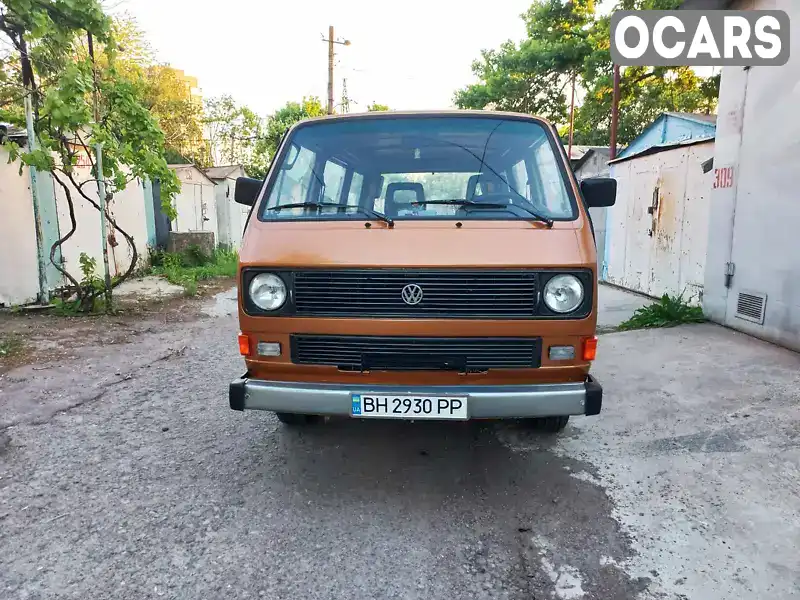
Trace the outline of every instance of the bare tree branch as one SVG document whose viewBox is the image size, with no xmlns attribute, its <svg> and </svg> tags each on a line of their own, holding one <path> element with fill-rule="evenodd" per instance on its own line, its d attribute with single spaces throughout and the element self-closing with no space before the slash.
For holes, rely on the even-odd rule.
<svg viewBox="0 0 800 600">
<path fill-rule="evenodd" d="M 72 283 L 75 288 L 79 303 L 82 303 L 84 295 L 80 283 L 61 265 L 56 262 L 55 257 L 56 251 L 75 233 L 77 226 L 75 215 L 73 202 L 69 188 L 58 176 L 54 169 L 52 176 L 64 191 L 68 205 L 71 224 L 71 228 L 69 232 L 58 240 L 51 246 L 50 255 L 50 261 L 56 268 L 60 272 Z"/>
<path fill-rule="evenodd" d="M 130 277 L 135 270 L 139 256 L 133 237 L 120 227 L 108 211 L 108 201 L 113 199 L 113 195 L 107 193 L 107 201 L 105 214 L 107 219 L 112 225 L 126 240 L 131 249 L 132 255 L 131 261 L 129 266 L 125 273 L 112 282 L 112 289 L 117 286 Z M 97 179 L 89 179 L 79 184 L 75 179 L 73 173 L 66 173 L 74 187 L 78 190 L 82 197 L 94 207 L 99 213 L 101 210 L 100 205 L 83 190 L 82 186 L 90 182 L 97 182 Z M 103 243 L 107 243 L 106 239 Z"/>
</svg>

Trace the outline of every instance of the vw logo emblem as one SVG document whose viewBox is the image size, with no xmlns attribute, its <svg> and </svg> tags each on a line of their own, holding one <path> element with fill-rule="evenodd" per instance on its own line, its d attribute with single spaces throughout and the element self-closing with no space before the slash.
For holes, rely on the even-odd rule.
<svg viewBox="0 0 800 600">
<path fill-rule="evenodd" d="M 418 284 L 408 284 L 402 288 L 401 296 L 404 302 L 409 305 L 417 305 L 423 300 L 423 290 Z"/>
</svg>

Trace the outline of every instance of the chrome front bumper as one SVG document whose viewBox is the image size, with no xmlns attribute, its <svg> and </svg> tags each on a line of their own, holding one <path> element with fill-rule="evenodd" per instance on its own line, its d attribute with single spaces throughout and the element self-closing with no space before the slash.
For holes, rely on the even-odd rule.
<svg viewBox="0 0 800 600">
<path fill-rule="evenodd" d="M 250 379 L 246 375 L 231 382 L 229 389 L 230 408 L 237 411 L 254 410 L 323 415 L 351 415 L 351 394 L 362 393 L 432 396 L 441 395 L 467 395 L 469 418 L 519 418 L 576 415 L 599 415 L 602 403 L 602 387 L 590 375 L 585 382 L 527 385 L 489 386 L 395 386 L 298 383 L 277 382 Z"/>
</svg>

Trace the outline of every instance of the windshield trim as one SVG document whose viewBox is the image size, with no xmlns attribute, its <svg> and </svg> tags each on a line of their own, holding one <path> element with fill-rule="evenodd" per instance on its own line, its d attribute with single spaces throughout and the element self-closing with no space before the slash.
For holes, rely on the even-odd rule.
<svg viewBox="0 0 800 600">
<path fill-rule="evenodd" d="M 269 223 L 284 222 L 314 222 L 349 221 L 360 215 L 327 215 L 323 220 L 316 216 L 307 215 L 288 217 L 270 218 L 266 206 L 273 187 L 280 173 L 279 167 L 290 150 L 297 132 L 305 128 L 345 121 L 393 119 L 434 120 L 453 118 L 469 118 L 520 121 L 534 123 L 542 127 L 551 149 L 554 153 L 567 195 L 572 207 L 572 215 L 556 217 L 548 217 L 554 222 L 574 222 L 580 217 L 583 200 L 576 195 L 571 169 L 567 169 L 567 160 L 566 153 L 555 132 L 552 124 L 543 118 L 531 115 L 490 111 L 464 111 L 456 110 L 435 112 L 377 112 L 317 117 L 308 119 L 295 123 L 284 134 L 277 153 L 270 164 L 266 179 L 259 196 L 253 206 L 256 218 L 261 222 Z M 455 220 L 449 215 L 437 215 L 404 217 L 399 215 L 392 217 L 395 222 L 406 221 L 418 221 Z M 489 217 L 461 219 L 471 221 L 523 221 L 527 219 L 509 215 L 509 217 Z M 359 220 L 377 221 L 378 219 L 361 215 Z"/>
</svg>

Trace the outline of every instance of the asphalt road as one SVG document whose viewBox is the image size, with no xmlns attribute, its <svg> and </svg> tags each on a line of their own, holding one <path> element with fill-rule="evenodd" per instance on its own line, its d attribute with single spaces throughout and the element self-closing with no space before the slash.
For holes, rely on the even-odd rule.
<svg viewBox="0 0 800 600">
<path fill-rule="evenodd" d="M 143 335 L 134 342 L 93 351 L 46 376 L 22 370 L 0 382 L 0 408 L 6 407 L 5 426 L 0 432 L 0 599 L 218 599 L 458 599 L 463 598 L 556 599 L 716 598 L 710 579 L 694 578 L 699 566 L 689 553 L 683 563 L 667 556 L 668 550 L 644 543 L 629 515 L 650 513 L 678 497 L 649 481 L 632 481 L 634 477 L 667 479 L 669 447 L 659 453 L 647 446 L 658 434 L 637 409 L 627 416 L 612 408 L 605 422 L 579 419 L 558 437 L 531 432 L 515 424 L 359 422 L 339 419 L 300 432 L 285 428 L 269 413 L 231 411 L 227 404 L 227 383 L 243 370 L 235 347 L 236 321 L 222 310 L 220 316 Z M 777 569 L 797 566 L 790 549 L 799 538 L 796 521 L 783 525 L 788 553 L 763 556 Z M 731 592 L 759 591 L 761 583 L 741 572 Z M 626 460 L 632 428 L 644 430 L 635 447 L 643 458 Z M 791 578 L 768 596 L 745 597 L 794 598 Z M 699 489 L 686 505 L 707 505 L 702 482 L 687 483 Z M 714 571 L 718 558 L 697 549 L 702 566 Z M 751 548 L 733 555 L 733 566 L 752 562 Z M 673 548 L 687 541 L 679 522 L 673 534 Z M 797 460 L 797 437 L 789 439 L 789 461 Z M 636 334 L 615 334 L 624 348 Z M 791 503 L 792 487 L 775 504 Z M 628 464 L 634 474 L 615 478 Z"/>
</svg>

